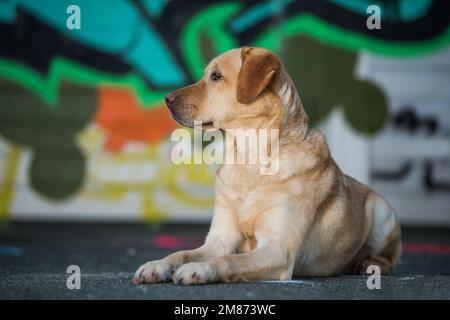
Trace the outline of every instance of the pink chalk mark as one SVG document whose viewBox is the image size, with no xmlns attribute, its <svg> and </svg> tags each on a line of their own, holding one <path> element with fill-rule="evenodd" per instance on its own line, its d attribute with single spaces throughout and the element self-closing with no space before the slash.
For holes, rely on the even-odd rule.
<svg viewBox="0 0 450 320">
<path fill-rule="evenodd" d="M 450 245 L 443 245 L 427 243 L 411 243 L 407 242 L 402 244 L 404 253 L 423 253 L 441 255 L 445 255 L 450 254 Z"/>
<path fill-rule="evenodd" d="M 176 236 L 168 235 L 159 235 L 161 236 L 156 236 L 153 240 L 154 245 L 155 245 L 161 248 L 180 249 L 190 248 L 194 248 L 199 246 L 201 242 L 193 239 L 191 238 Z"/>
<path fill-rule="evenodd" d="M 169 235 L 162 235 L 156 236 L 153 240 L 153 244 L 161 248 L 174 249 L 180 249 L 193 248 L 197 247 L 201 245 L 201 240 L 190 237 L 177 236 Z M 402 244 L 404 254 L 405 253 L 413 254 L 416 253 L 420 253 L 440 255 L 450 255 L 450 245 L 444 245 L 428 243 L 419 243 L 407 242 Z"/>
</svg>

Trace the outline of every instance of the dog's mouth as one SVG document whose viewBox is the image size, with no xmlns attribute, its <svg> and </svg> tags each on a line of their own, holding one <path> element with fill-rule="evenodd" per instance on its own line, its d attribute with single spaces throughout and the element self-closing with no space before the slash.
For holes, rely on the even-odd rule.
<svg viewBox="0 0 450 320">
<path fill-rule="evenodd" d="M 205 130 L 214 128 L 214 122 L 212 121 L 207 122 L 203 121 L 202 124 L 202 129 Z"/>
<path fill-rule="evenodd" d="M 171 115 L 174 120 L 180 124 L 187 127 L 193 127 L 193 121 L 188 120 L 178 117 L 175 113 L 171 112 Z"/>
<path fill-rule="evenodd" d="M 214 123 L 213 121 L 209 121 L 191 120 L 183 119 L 179 117 L 175 114 L 171 112 L 171 114 L 172 118 L 180 124 L 187 127 L 192 128 L 198 128 L 199 124 L 201 125 L 201 129 L 204 130 L 210 129 L 214 128 Z"/>
</svg>

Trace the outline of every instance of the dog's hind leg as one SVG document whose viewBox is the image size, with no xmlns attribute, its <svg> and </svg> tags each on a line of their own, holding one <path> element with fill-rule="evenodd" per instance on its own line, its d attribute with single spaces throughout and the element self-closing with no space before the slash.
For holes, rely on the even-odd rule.
<svg viewBox="0 0 450 320">
<path fill-rule="evenodd" d="M 390 273 L 393 267 L 399 260 L 401 253 L 401 230 L 395 212 L 383 198 L 374 193 L 367 199 L 366 206 L 366 213 L 367 217 L 371 223 L 371 227 L 365 243 L 357 256 L 353 269 L 353 273 L 358 274 L 366 274 L 367 268 L 371 265 L 378 265 L 382 274 L 386 274 Z"/>
</svg>

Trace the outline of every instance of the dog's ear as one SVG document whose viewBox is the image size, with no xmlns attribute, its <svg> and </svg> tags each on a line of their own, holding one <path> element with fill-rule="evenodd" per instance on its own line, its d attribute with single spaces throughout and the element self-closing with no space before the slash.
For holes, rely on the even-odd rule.
<svg viewBox="0 0 450 320">
<path fill-rule="evenodd" d="M 243 47 L 241 50 L 241 54 L 242 64 L 238 75 L 237 88 L 237 100 L 241 103 L 247 104 L 254 100 L 269 84 L 280 71 L 281 65 L 278 57 L 274 54 L 264 49 L 257 48 Z"/>
</svg>

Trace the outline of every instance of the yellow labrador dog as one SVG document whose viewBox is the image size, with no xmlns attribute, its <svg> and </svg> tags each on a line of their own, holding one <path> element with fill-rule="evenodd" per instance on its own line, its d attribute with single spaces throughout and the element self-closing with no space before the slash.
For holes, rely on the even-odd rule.
<svg viewBox="0 0 450 320">
<path fill-rule="evenodd" d="M 265 49 L 245 47 L 231 50 L 214 59 L 206 68 L 202 80 L 166 96 L 166 102 L 174 118 L 181 124 L 192 128 L 194 121 L 201 121 L 203 128 L 214 128 L 225 130 L 234 128 L 279 129 L 279 171 L 272 175 L 260 175 L 259 165 L 222 165 L 216 174 L 214 211 L 211 226 L 204 245 L 196 249 L 176 252 L 160 260 L 147 262 L 138 269 L 134 277 L 134 283 L 153 283 L 169 281 L 185 285 L 224 282 L 278 279 L 283 280 L 301 276 L 326 276 L 351 273 L 364 274 L 369 265 L 378 265 L 383 273 L 388 273 L 399 258 L 401 251 L 401 231 L 395 212 L 384 199 L 366 186 L 341 172 L 330 154 L 325 137 L 317 130 L 309 129 L 308 120 L 295 85 L 276 55 Z"/>
</svg>

